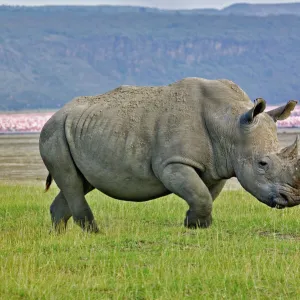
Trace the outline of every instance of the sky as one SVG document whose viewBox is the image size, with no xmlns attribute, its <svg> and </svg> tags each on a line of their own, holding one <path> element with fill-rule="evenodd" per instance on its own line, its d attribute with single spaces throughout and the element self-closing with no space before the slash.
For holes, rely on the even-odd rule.
<svg viewBox="0 0 300 300">
<path fill-rule="evenodd" d="M 234 1 L 226 0 L 228 1 L 220 0 L 4 0 L 0 0 L 0 5 L 62 5 L 102 5 L 106 4 L 111 5 L 131 5 L 153 7 L 172 9 L 181 9 L 204 8 L 217 8 L 219 9 L 230 5 L 234 3 L 244 2 L 251 3 L 281 3 L 300 2 L 300 1 L 290 0 L 238 0 Z"/>
</svg>

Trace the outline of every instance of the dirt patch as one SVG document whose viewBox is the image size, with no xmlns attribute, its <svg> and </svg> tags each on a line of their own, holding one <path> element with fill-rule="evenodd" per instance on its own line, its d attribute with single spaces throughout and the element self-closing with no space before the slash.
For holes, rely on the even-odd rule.
<svg viewBox="0 0 300 300">
<path fill-rule="evenodd" d="M 27 134 L 23 135 L 0 135 L 0 181 L 4 182 L 11 181 L 16 181 L 20 182 L 27 181 L 44 181 L 47 175 L 47 171 L 43 163 L 39 153 L 39 134 Z"/>
</svg>

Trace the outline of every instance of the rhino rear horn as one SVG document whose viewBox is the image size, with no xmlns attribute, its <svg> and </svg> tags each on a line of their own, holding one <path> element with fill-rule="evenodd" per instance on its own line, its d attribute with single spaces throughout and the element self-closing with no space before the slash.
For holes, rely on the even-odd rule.
<svg viewBox="0 0 300 300">
<path fill-rule="evenodd" d="M 254 107 L 249 110 L 242 115 L 240 119 L 242 125 L 243 124 L 251 124 L 257 115 L 261 113 L 265 110 L 266 106 L 266 103 L 264 99 L 262 98 L 257 98 L 254 102 Z"/>
<path fill-rule="evenodd" d="M 289 117 L 294 109 L 298 101 L 294 100 L 290 100 L 286 105 L 281 106 L 277 108 L 267 112 L 273 119 L 276 123 L 277 121 L 278 120 L 283 120 Z"/>
</svg>

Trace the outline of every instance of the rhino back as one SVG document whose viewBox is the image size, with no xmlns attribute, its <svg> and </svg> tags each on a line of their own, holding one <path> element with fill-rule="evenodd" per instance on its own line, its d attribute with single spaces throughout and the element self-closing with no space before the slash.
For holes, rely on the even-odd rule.
<svg viewBox="0 0 300 300">
<path fill-rule="evenodd" d="M 89 151 L 89 155 L 98 151 L 98 147 L 106 147 L 101 149 L 110 153 L 106 154 L 118 156 L 118 150 L 123 159 L 125 155 L 131 155 L 138 152 L 143 152 L 143 158 L 145 158 L 145 154 L 144 150 L 148 152 L 154 145 L 157 134 L 162 135 L 162 139 L 167 142 L 182 127 L 182 123 L 187 122 L 191 124 L 196 123 L 199 119 L 195 115 L 199 116 L 200 109 L 199 105 L 190 99 L 190 93 L 187 88 L 176 85 L 161 87 L 139 87 L 123 86 L 105 94 L 91 97 L 81 97 L 74 100 L 70 105 L 71 109 L 67 119 L 69 143 L 76 148 L 77 153 Z M 177 140 L 181 139 L 178 135 Z"/>
</svg>

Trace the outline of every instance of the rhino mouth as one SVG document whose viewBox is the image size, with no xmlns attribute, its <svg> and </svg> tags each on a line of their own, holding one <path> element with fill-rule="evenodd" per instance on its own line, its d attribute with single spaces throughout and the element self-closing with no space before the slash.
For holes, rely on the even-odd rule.
<svg viewBox="0 0 300 300">
<path fill-rule="evenodd" d="M 280 197 L 276 198 L 275 203 L 276 201 L 276 205 L 275 208 L 280 209 L 282 209 L 288 206 L 289 201 L 287 196 L 284 194 L 280 193 L 280 195 L 279 193 Z"/>
<path fill-rule="evenodd" d="M 278 209 L 282 209 L 288 206 L 289 202 L 288 196 L 285 194 L 280 192 L 276 195 L 273 194 L 269 199 L 270 199 L 268 203 L 266 203 L 269 207 Z"/>
<path fill-rule="evenodd" d="M 289 196 L 285 193 L 281 192 L 279 192 L 279 195 L 273 199 L 274 205 L 275 203 L 274 207 L 278 209 L 282 209 L 287 207 L 290 206 L 291 200 Z"/>
<path fill-rule="evenodd" d="M 287 207 L 285 205 L 277 204 L 276 204 L 275 208 L 278 209 L 283 209 Z"/>
</svg>

